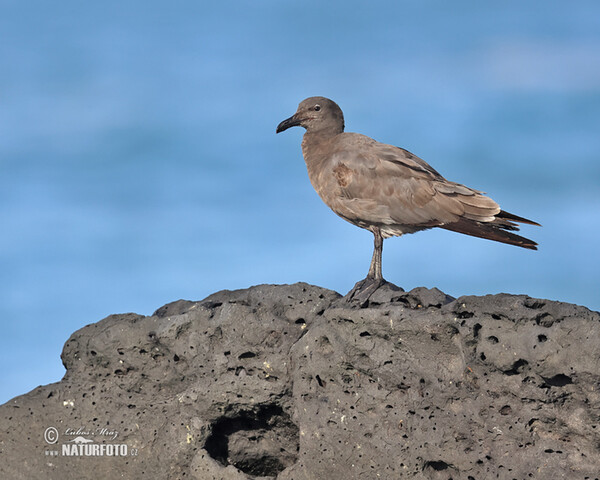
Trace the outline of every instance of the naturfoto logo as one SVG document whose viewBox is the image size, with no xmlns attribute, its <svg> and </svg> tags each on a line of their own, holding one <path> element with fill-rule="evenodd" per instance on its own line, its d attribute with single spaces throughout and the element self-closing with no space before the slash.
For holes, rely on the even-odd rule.
<svg viewBox="0 0 600 480">
<path fill-rule="evenodd" d="M 89 429 L 82 427 L 76 429 L 72 428 L 66 428 L 62 434 L 62 437 L 66 437 L 59 450 L 46 450 L 44 454 L 52 456 L 69 456 L 92 457 L 105 456 L 109 457 L 124 456 L 134 456 L 138 454 L 137 449 L 131 448 L 126 444 L 122 443 L 98 443 L 93 439 L 97 439 L 103 442 L 107 440 L 113 442 L 119 436 L 118 432 L 105 427 L 101 427 L 94 429 Z M 49 445 L 56 445 L 61 437 L 58 430 L 54 427 L 48 427 L 43 434 L 45 442 Z"/>
</svg>

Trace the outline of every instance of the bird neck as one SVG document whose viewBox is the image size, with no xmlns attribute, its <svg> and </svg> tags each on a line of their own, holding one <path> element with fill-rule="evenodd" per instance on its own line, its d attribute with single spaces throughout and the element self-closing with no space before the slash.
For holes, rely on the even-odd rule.
<svg viewBox="0 0 600 480">
<path fill-rule="evenodd" d="M 303 156 L 308 169 L 309 177 L 312 179 L 313 174 L 319 170 L 321 164 L 328 159 L 329 156 L 323 153 L 333 151 L 335 143 L 338 139 L 339 134 L 326 133 L 322 131 L 315 132 L 313 131 L 308 131 L 303 135 L 302 148 Z"/>
<path fill-rule="evenodd" d="M 316 147 L 321 148 L 329 143 L 335 139 L 338 135 L 343 132 L 338 129 L 323 129 L 317 131 L 311 130 L 307 130 L 303 137 L 302 144 L 303 151 L 306 147 L 307 148 L 311 149 Z"/>
</svg>

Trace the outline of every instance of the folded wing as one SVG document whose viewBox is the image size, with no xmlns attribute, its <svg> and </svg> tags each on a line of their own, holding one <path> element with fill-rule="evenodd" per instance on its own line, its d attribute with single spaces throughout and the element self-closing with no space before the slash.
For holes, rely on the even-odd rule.
<svg viewBox="0 0 600 480">
<path fill-rule="evenodd" d="M 357 134 L 344 134 L 347 138 L 344 144 L 345 148 L 331 155 L 330 164 L 337 182 L 334 189 L 337 198 L 325 199 L 334 211 L 351 222 L 361 226 L 369 224 L 378 225 L 388 236 L 414 232 L 436 226 L 457 232 L 536 250 L 536 243 L 510 232 L 519 230 L 518 223 L 538 224 L 530 220 L 503 211 L 496 202 L 479 191 L 445 179 L 422 159 L 401 148 L 379 143 L 367 137 Z"/>
</svg>

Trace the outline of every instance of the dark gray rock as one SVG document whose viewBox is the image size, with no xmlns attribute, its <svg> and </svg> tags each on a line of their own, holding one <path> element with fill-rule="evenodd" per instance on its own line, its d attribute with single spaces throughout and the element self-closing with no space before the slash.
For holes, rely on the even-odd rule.
<svg viewBox="0 0 600 480">
<path fill-rule="evenodd" d="M 364 308 L 345 302 L 337 293 L 305 284 L 282 286 L 258 286 L 246 290 L 217 292 L 201 302 L 178 301 L 160 308 L 150 318 L 134 314 L 114 315 L 74 333 L 65 345 L 62 357 L 67 372 L 60 382 L 35 389 L 0 406 L 0 478 L 21 479 L 178 478 L 205 479 L 384 479 L 407 478 L 444 479 L 597 479 L 600 475 L 600 315 L 583 307 L 522 296 L 499 295 L 453 299 L 438 290 L 419 288 L 406 293 L 392 286 L 377 291 Z M 77 436 L 92 442 L 77 446 Z M 78 452 L 104 455 L 67 456 Z"/>
</svg>

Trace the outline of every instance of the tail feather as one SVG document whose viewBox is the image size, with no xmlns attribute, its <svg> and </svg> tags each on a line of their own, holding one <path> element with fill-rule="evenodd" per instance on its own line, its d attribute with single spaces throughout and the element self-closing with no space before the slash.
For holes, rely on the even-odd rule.
<svg viewBox="0 0 600 480">
<path fill-rule="evenodd" d="M 487 223 L 461 218 L 456 222 L 439 226 L 442 228 L 464 234 L 530 249 L 537 250 L 537 243 L 527 238 L 511 233 L 506 230 L 519 230 L 518 226 L 515 222 L 519 222 L 534 225 L 540 225 L 537 223 L 503 211 L 495 216 L 497 217 L 494 221 Z"/>
<path fill-rule="evenodd" d="M 536 226 L 541 226 L 540 224 L 536 222 L 510 213 L 503 210 L 502 210 L 495 216 L 498 218 L 503 218 L 505 219 L 515 221 L 513 222 L 523 223 Z"/>
</svg>

